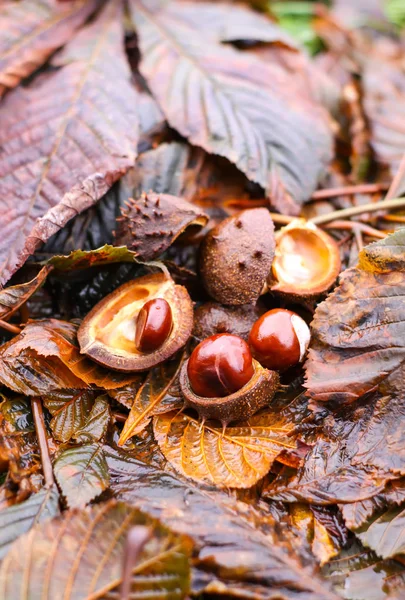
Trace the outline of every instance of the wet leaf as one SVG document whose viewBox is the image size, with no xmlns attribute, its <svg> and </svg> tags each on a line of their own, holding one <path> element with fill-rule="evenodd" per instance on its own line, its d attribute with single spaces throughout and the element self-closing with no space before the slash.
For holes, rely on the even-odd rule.
<svg viewBox="0 0 405 600">
<path fill-rule="evenodd" d="M 157 194 L 150 192 L 136 199 L 130 198 L 126 204 L 126 208 L 121 209 L 122 215 L 119 219 L 119 223 L 116 234 L 117 245 L 126 246 L 136 252 L 137 257 L 142 260 L 150 260 L 156 258 L 169 248 L 181 234 L 189 228 L 196 232 L 203 228 L 208 222 L 208 217 L 199 208 L 194 206 L 182 198 L 166 194 Z"/>
<path fill-rule="evenodd" d="M 273 595 L 283 600 L 338 600 L 316 573 L 310 557 L 305 555 L 301 557 L 292 545 L 286 532 L 280 531 L 271 517 L 256 513 L 254 507 L 248 507 L 227 493 L 197 485 L 190 479 L 184 479 L 149 463 L 125 453 L 107 449 L 106 453 L 111 475 L 112 489 L 121 497 L 153 517 L 161 518 L 166 525 L 181 533 L 189 535 L 196 545 L 197 554 L 194 564 L 210 576 L 209 580 L 220 578 L 220 589 L 233 584 L 249 595 L 261 588 L 263 594 L 257 597 L 270 599 Z"/>
<path fill-rule="evenodd" d="M 361 540 L 364 545 L 375 551 L 377 555 L 383 558 L 389 558 L 399 554 L 405 554 L 405 508 L 403 505 L 386 510 L 370 523 L 362 528 L 360 532 L 356 532 L 357 537 Z"/>
<path fill-rule="evenodd" d="M 6 96 L 0 107 L 0 193 L 4 203 L 1 223 L 2 233 L 0 248 L 1 282 L 5 283 L 16 269 L 23 264 L 29 255 L 74 216 L 99 200 L 119 177 L 134 163 L 138 136 L 136 107 L 137 93 L 130 80 L 130 72 L 123 46 L 122 4 L 118 1 L 106 4 L 101 14 L 52 59 L 51 68 L 27 86 L 16 89 Z"/>
<path fill-rule="evenodd" d="M 6 91 L 17 86 L 20 80 L 27 77 L 44 63 L 54 50 L 62 46 L 72 38 L 75 32 L 97 8 L 101 4 L 99 0 L 85 0 L 74 3 L 64 4 L 45 0 L 40 3 L 35 0 L 24 0 L 20 2 L 3 2 L 0 11 L 0 97 Z"/>
<path fill-rule="evenodd" d="M 206 150 L 226 157 L 251 179 L 266 189 L 271 198 L 278 199 L 277 206 L 280 210 L 296 212 L 299 205 L 310 197 L 331 155 L 331 135 L 323 112 L 317 104 L 303 97 L 287 75 L 279 69 L 232 48 L 213 43 L 179 20 L 158 11 L 154 12 L 142 2 L 131 2 L 131 14 L 138 33 L 142 56 L 140 69 L 171 125 L 194 144 L 202 147 Z M 176 92 L 173 96 L 172 81 L 176 81 Z"/>
<path fill-rule="evenodd" d="M 93 406 L 97 392 L 90 390 L 60 390 L 59 392 L 43 397 L 43 403 L 52 415 L 50 426 L 53 434 L 56 440 L 66 443 L 84 426 Z"/>
<path fill-rule="evenodd" d="M 335 510 L 329 508 L 315 507 L 299 503 L 290 506 L 290 512 L 292 523 L 303 535 L 309 544 L 314 555 L 322 566 L 338 555 L 342 547 L 346 543 L 347 538 L 344 526 L 339 520 L 339 517 Z"/>
<path fill-rule="evenodd" d="M 41 463 L 37 437 L 35 431 L 30 402 L 24 398 L 19 397 L 8 400 L 4 400 L 0 405 L 0 461 L 8 464 L 8 475 L 12 482 L 20 486 L 24 486 L 26 496 L 30 493 L 32 487 L 27 481 L 33 474 L 38 475 L 41 469 Z"/>
<path fill-rule="evenodd" d="M 33 279 L 28 282 L 8 287 L 0 291 L 0 319 L 7 321 L 42 285 L 43 284 L 52 268 L 51 266 L 44 266 L 38 274 Z"/>
<path fill-rule="evenodd" d="M 54 470 L 55 476 L 63 494 L 71 508 L 78 508 L 83 507 L 109 487 L 109 475 L 107 463 L 103 449 L 100 444 L 95 443 L 91 444 L 85 444 L 65 450 L 59 455 L 54 464 Z"/>
<path fill-rule="evenodd" d="M 107 395 L 97 397 L 91 410 L 87 417 L 85 423 L 74 433 L 75 440 L 79 443 L 84 443 L 94 441 L 100 441 L 106 434 L 111 419 L 109 403 Z"/>
<path fill-rule="evenodd" d="M 189 569 L 188 560 L 191 550 L 190 543 L 186 538 L 177 536 L 155 521 L 150 519 L 135 509 L 124 504 L 112 501 L 88 510 L 70 511 L 63 516 L 33 529 L 15 543 L 0 567 L 0 596 L 12 600 L 29 600 L 40 596 L 45 600 L 76 600 L 117 597 L 121 581 L 122 561 L 127 535 L 131 528 L 140 525 L 152 528 L 152 537 L 143 550 L 134 570 L 131 593 L 135 595 L 145 594 L 152 599 L 179 600 L 187 595 L 189 584 Z"/>
<path fill-rule="evenodd" d="M 32 495 L 28 500 L 0 511 L 0 559 L 4 558 L 9 550 L 12 543 L 19 537 L 28 531 L 37 524 L 59 515 L 59 494 L 56 486 L 49 488 L 43 488 L 37 493 Z"/>
<path fill-rule="evenodd" d="M 150 422 L 152 416 L 164 412 L 169 412 L 177 405 L 180 409 L 183 405 L 183 401 L 173 397 L 169 392 L 170 389 L 174 384 L 184 360 L 184 354 L 181 354 L 172 360 L 166 362 L 152 369 L 149 373 L 145 381 L 136 394 L 133 400 L 130 411 L 119 440 L 119 445 L 123 445 L 133 436 L 138 434 L 145 429 Z"/>
<path fill-rule="evenodd" d="M 46 395 L 56 390 L 65 389 L 87 389 L 92 384 L 105 389 L 114 389 L 131 382 L 138 375 L 115 372 L 103 368 L 81 354 L 76 337 L 77 326 L 69 322 L 53 319 L 30 321 L 20 334 L 5 344 L 0 349 L 0 382 L 15 391 L 29 395 Z"/>
<path fill-rule="evenodd" d="M 348 600 L 385 600 L 388 586 L 388 581 L 393 578 L 396 574 L 401 572 L 401 566 L 393 560 L 382 561 L 371 551 L 364 549 L 359 543 L 355 542 L 349 549 L 345 550 L 335 559 L 323 568 L 323 573 L 333 584 L 337 592 L 344 598 Z"/>
<path fill-rule="evenodd" d="M 405 482 L 404 477 L 387 483 L 383 491 L 367 499 L 348 504 L 341 504 L 340 509 L 343 517 L 348 528 L 352 530 L 358 529 L 368 522 L 373 515 L 386 507 L 402 504 L 405 500 Z"/>
<path fill-rule="evenodd" d="M 300 405 L 299 401 L 283 410 L 267 409 L 246 421 L 233 426 L 228 426 L 224 433 L 222 427 L 202 422 L 184 413 L 172 412 L 154 417 L 154 434 L 164 455 L 179 472 L 198 481 L 206 481 L 220 487 L 249 488 L 266 475 L 275 460 L 296 466 L 300 463 L 300 443 L 293 431 L 298 420 L 305 412 L 305 403 Z"/>
</svg>

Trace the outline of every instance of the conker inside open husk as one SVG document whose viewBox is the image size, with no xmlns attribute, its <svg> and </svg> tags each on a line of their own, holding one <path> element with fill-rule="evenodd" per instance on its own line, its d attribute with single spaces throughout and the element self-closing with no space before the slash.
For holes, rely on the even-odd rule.
<svg viewBox="0 0 405 600">
<path fill-rule="evenodd" d="M 194 408 L 203 420 L 211 419 L 220 421 L 225 426 L 231 422 L 246 419 L 271 402 L 279 383 L 279 377 L 277 373 L 264 368 L 252 358 L 248 345 L 241 339 L 225 333 L 209 338 L 197 346 L 190 358 L 183 366 L 180 373 L 180 386 L 185 402 L 185 407 Z M 213 396 L 216 390 L 219 396 Z M 201 352 L 201 347 L 207 352 Z"/>
<path fill-rule="evenodd" d="M 340 272 L 341 264 L 339 248 L 331 236 L 313 224 L 302 219 L 297 219 L 275 233 L 276 243 L 275 255 L 268 281 L 268 289 L 297 300 L 301 298 L 310 299 L 328 291 L 335 282 Z"/>
<path fill-rule="evenodd" d="M 191 333 L 193 324 L 193 304 L 185 287 L 175 284 L 167 273 L 156 273 L 138 278 L 123 285 L 99 302 L 85 318 L 78 331 L 78 336 L 81 352 L 97 362 L 114 370 L 135 372 L 147 370 L 168 359 L 186 343 Z M 155 339 L 155 348 L 148 344 L 141 350 L 141 338 L 137 328 L 138 316 L 146 304 L 156 299 L 162 299 L 170 306 L 171 318 L 170 328 L 166 322 L 158 333 L 158 340 Z"/>
</svg>

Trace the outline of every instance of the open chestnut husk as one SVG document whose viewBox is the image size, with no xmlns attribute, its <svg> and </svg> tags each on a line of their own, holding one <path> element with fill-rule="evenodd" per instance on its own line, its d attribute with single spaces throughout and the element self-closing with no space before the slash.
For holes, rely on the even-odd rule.
<svg viewBox="0 0 405 600">
<path fill-rule="evenodd" d="M 220 303 L 228 305 L 240 305 L 256 302 L 262 291 L 272 264 L 275 246 L 274 237 L 274 226 L 268 210 L 263 207 L 243 211 L 226 219 L 211 230 L 203 240 L 200 250 L 200 271 L 204 285 L 209 295 Z"/>
<path fill-rule="evenodd" d="M 315 225 L 303 219 L 297 219 L 275 233 L 276 246 L 274 259 L 267 283 L 268 290 L 296 299 L 312 299 L 328 291 L 334 284 L 339 274 L 341 267 L 341 262 L 339 248 L 333 238 Z"/>
<path fill-rule="evenodd" d="M 196 410 L 202 420 L 216 420 L 221 422 L 225 428 L 230 422 L 246 419 L 270 403 L 277 389 L 279 382 L 279 377 L 277 373 L 264 368 L 252 357 L 249 347 L 245 341 L 238 337 L 228 334 L 217 334 L 200 343 L 194 350 L 191 356 L 181 369 L 179 381 L 184 400 L 184 407 Z"/>
<path fill-rule="evenodd" d="M 140 277 L 121 286 L 98 303 L 84 319 L 78 331 L 78 339 L 81 351 L 95 361 L 114 370 L 135 372 L 147 370 L 165 361 L 185 345 L 190 336 L 193 325 L 193 303 L 185 287 L 176 284 L 167 273 L 157 273 Z"/>
<path fill-rule="evenodd" d="M 236 306 L 225 306 L 221 304 L 213 302 L 207 302 L 196 309 L 194 313 L 194 319 L 193 334 L 195 338 L 201 341 L 213 335 L 224 333 L 230 333 L 238 336 L 246 341 L 248 340 L 251 329 L 253 325 L 266 310 L 261 304 L 251 304 Z"/>
</svg>

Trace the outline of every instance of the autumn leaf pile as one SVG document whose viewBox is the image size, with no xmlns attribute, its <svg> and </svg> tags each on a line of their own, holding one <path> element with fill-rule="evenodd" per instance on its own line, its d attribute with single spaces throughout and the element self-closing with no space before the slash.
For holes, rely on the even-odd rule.
<svg viewBox="0 0 405 600">
<path fill-rule="evenodd" d="M 405 76 L 403 14 L 394 0 L 362 2 L 209 2 L 197 0 L 7 0 L 0 4 L 0 507 L 0 600 L 79 600 L 147 597 L 173 600 L 200 595 L 262 600 L 399 600 L 405 596 L 405 243 L 404 214 L 360 210 L 362 206 L 405 194 Z M 265 293 L 255 305 L 231 306 L 214 303 L 203 286 L 198 266 L 199 244 L 208 231 L 226 218 L 246 209 L 269 210 L 277 228 L 301 216 L 325 227 L 339 246 L 343 270 L 330 293 L 303 301 Z M 276 396 L 268 406 L 246 420 L 223 426 L 185 409 L 178 376 L 194 344 L 206 336 L 205 306 L 213 332 L 228 330 L 246 338 L 254 320 L 268 308 L 285 307 L 298 311 L 311 326 L 311 344 L 304 364 L 283 375 Z M 143 373 L 113 371 L 81 353 L 76 331 L 90 310 L 121 284 L 162 268 L 187 289 L 195 305 L 193 334 L 186 347 L 166 361 Z M 274 238 L 263 241 L 274 252 Z"/>
</svg>

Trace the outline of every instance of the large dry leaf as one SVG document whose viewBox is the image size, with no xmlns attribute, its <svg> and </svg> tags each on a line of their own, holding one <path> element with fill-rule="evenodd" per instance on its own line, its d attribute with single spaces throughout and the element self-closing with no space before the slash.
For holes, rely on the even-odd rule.
<svg viewBox="0 0 405 600">
<path fill-rule="evenodd" d="M 154 417 L 154 434 L 164 455 L 179 472 L 198 481 L 206 481 L 220 487 L 249 488 L 267 474 L 275 459 L 296 466 L 300 463 L 300 443 L 293 431 L 306 411 L 306 402 L 301 396 L 296 401 L 282 410 L 269 408 L 248 420 L 226 428 L 224 433 L 222 427 L 204 423 L 184 413 L 172 412 Z"/>
<path fill-rule="evenodd" d="M 249 597 L 266 600 L 278 598 L 282 600 L 338 600 L 329 587 L 318 576 L 312 558 L 304 553 L 300 555 L 292 544 L 287 531 L 280 531 L 271 516 L 264 512 L 256 513 L 255 508 L 238 501 L 230 494 L 196 485 L 192 480 L 173 475 L 170 471 L 152 465 L 146 455 L 142 460 L 111 449 L 106 449 L 107 460 L 110 468 L 112 489 L 128 502 L 154 517 L 161 518 L 165 524 L 177 531 L 189 535 L 196 545 L 197 553 L 194 564 L 207 574 L 209 583 L 219 577 L 219 593 L 226 593 L 228 586 L 236 585 Z"/>
<path fill-rule="evenodd" d="M 279 210 L 295 212 L 300 204 L 310 198 L 331 156 L 331 134 L 323 109 L 303 95 L 290 76 L 277 66 L 268 64 L 255 57 L 207 40 L 204 35 L 163 11 L 152 11 L 148 3 L 134 0 L 131 4 L 131 14 L 137 30 L 142 56 L 140 69 L 171 125 L 194 144 L 202 147 L 209 152 L 225 156 L 251 179 L 264 187 Z"/>
<path fill-rule="evenodd" d="M 77 326 L 69 322 L 53 319 L 48 319 L 29 322 L 20 334 L 9 341 L 0 348 L 0 382 L 15 391 L 29 395 L 46 395 L 56 390 L 67 389 L 88 389 L 92 384 L 107 390 L 123 386 L 138 378 L 136 374 L 125 374 L 105 369 L 81 354 L 76 337 Z"/>
<path fill-rule="evenodd" d="M 8 320 L 44 283 L 52 267 L 49 265 L 43 267 L 39 273 L 34 278 L 28 282 L 8 287 L 0 291 L 0 319 L 4 320 Z"/>
<path fill-rule="evenodd" d="M 67 449 L 59 455 L 54 464 L 54 473 L 61 490 L 71 508 L 79 508 L 83 507 L 109 487 L 109 475 L 108 468 L 103 448 L 100 444 L 94 443 L 92 444 L 87 444 Z"/>
<path fill-rule="evenodd" d="M 170 388 L 174 385 L 185 357 L 183 353 L 171 360 L 157 366 L 150 371 L 145 381 L 134 397 L 128 417 L 125 423 L 119 439 L 119 445 L 123 445 L 134 435 L 138 434 L 146 428 L 151 420 L 152 416 L 164 412 L 168 412 L 179 405 L 179 401 L 178 397 L 173 397 L 169 392 Z M 180 399 L 180 408 L 182 408 L 184 402 Z"/>
<path fill-rule="evenodd" d="M 68 42 L 75 32 L 101 3 L 100 0 L 84 0 L 77 2 L 65 4 L 55 2 L 51 0 L 23 0 L 19 2 L 6 1 L 0 8 L 0 97 L 8 89 L 16 87 L 21 79 L 25 78 L 42 65 L 52 53 L 56 49 Z"/>
<path fill-rule="evenodd" d="M 50 488 L 43 488 L 37 493 L 32 495 L 28 500 L 10 507 L 0 512 L 0 559 L 2 559 L 8 552 L 12 543 L 19 537 L 28 531 L 37 524 L 59 515 L 59 493 L 55 485 Z"/>
<path fill-rule="evenodd" d="M 249 9 L 240 3 L 230 7 L 228 3 L 208 2 L 192 2 L 180 0 L 173 0 L 165 4 L 164 13 L 180 21 L 214 41 L 228 42 L 244 40 L 272 43 L 281 43 L 296 50 L 297 44 L 284 30 L 265 15 Z"/>
<path fill-rule="evenodd" d="M 137 510 L 113 501 L 95 507 L 87 511 L 69 511 L 59 518 L 36 527 L 16 542 L 2 564 L 0 570 L 0 597 L 9 600 L 95 600 L 99 598 L 118 598 L 121 581 L 122 565 L 128 531 L 137 526 L 151 527 L 152 537 L 147 543 L 134 567 L 130 597 L 146 596 L 152 600 L 180 600 L 187 595 L 189 586 L 189 567 L 190 543 L 186 538 L 177 536 Z"/>
<path fill-rule="evenodd" d="M 122 2 L 108 2 L 94 22 L 82 30 L 75 39 L 53 58 L 51 69 L 24 88 L 18 88 L 6 96 L 0 107 L 0 194 L 3 204 L 1 223 L 0 259 L 1 283 L 5 282 L 36 248 L 62 227 L 71 218 L 96 202 L 127 169 L 134 164 L 138 135 L 137 114 L 136 110 L 137 94 L 130 80 L 131 76 L 123 46 Z"/>
</svg>

